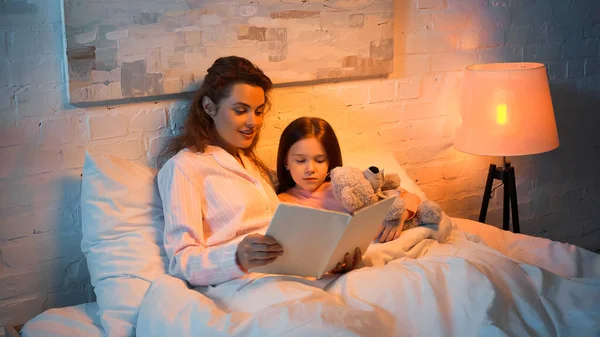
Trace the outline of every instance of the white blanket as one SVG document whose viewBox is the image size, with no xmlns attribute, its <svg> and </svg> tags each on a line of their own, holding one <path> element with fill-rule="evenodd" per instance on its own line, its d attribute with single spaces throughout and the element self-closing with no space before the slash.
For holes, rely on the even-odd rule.
<svg viewBox="0 0 600 337">
<path fill-rule="evenodd" d="M 600 329 L 600 256 L 575 246 L 508 232 L 468 220 L 454 219 L 455 227 L 446 243 L 439 243 L 432 239 L 418 240 L 418 231 L 409 230 L 396 241 L 371 246 L 365 255 L 367 267 L 348 273 L 335 280 L 310 281 L 278 276 L 267 276 L 250 281 L 255 275 L 198 291 L 189 289 L 185 282 L 169 276 L 162 276 L 153 283 L 141 307 L 137 327 L 137 336 L 430 336 L 599 336 Z"/>
</svg>

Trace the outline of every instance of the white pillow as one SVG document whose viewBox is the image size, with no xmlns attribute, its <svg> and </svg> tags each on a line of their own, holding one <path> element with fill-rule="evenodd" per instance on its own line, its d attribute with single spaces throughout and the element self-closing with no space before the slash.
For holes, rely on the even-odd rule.
<svg viewBox="0 0 600 337">
<path fill-rule="evenodd" d="M 167 273 L 168 261 L 163 246 L 164 223 L 162 205 L 156 183 L 156 169 L 111 156 L 97 156 L 93 157 L 86 153 L 82 176 L 81 207 L 83 237 L 81 244 L 81 248 L 86 257 L 99 308 L 99 317 L 107 336 L 135 336 L 135 328 L 139 307 L 152 281 L 158 276 Z"/>
<path fill-rule="evenodd" d="M 354 150 L 354 151 L 343 152 L 343 166 L 352 166 L 364 170 L 371 166 L 375 166 L 383 170 L 385 174 L 396 173 L 400 176 L 401 182 L 401 187 L 418 196 L 422 200 L 427 200 L 425 193 L 421 190 L 413 179 L 409 177 L 405 170 L 398 162 L 392 153 L 384 150 L 368 150 L 358 151 Z"/>
</svg>

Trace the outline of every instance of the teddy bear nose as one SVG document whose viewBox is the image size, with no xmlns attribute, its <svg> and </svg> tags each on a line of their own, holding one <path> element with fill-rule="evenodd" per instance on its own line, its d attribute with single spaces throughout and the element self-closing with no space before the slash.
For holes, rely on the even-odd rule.
<svg viewBox="0 0 600 337">
<path fill-rule="evenodd" d="M 379 171 L 378 167 L 372 166 L 370 166 L 369 169 L 372 173 L 376 174 L 380 172 Z"/>
</svg>

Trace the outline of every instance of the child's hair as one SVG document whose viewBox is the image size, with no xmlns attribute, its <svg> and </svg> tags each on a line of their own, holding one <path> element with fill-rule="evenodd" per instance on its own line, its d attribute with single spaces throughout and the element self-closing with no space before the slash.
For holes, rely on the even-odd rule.
<svg viewBox="0 0 600 337">
<path fill-rule="evenodd" d="M 278 181 L 277 194 L 281 193 L 286 191 L 296 185 L 290 173 L 285 166 L 285 161 L 291 147 L 297 142 L 303 139 L 313 137 L 321 143 L 327 156 L 329 165 L 328 171 L 334 168 L 342 165 L 342 158 L 340 146 L 334 130 L 328 122 L 323 119 L 315 117 L 301 117 L 290 123 L 283 131 L 280 139 L 277 157 L 277 165 L 276 170 Z M 326 180 L 328 182 L 329 176 Z"/>
</svg>

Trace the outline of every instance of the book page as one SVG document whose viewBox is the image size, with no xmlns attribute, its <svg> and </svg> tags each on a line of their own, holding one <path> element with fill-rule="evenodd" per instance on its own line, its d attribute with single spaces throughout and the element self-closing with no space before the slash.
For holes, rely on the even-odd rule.
<svg viewBox="0 0 600 337">
<path fill-rule="evenodd" d="M 396 199 L 396 194 L 376 203 L 363 208 L 355 212 L 343 235 L 326 266 L 324 272 L 332 270 L 338 263 L 342 261 L 346 253 L 353 255 L 356 247 L 360 248 L 363 255 L 376 235 L 387 213 Z"/>
<path fill-rule="evenodd" d="M 352 218 L 350 214 L 319 209 L 294 204 L 280 203 L 270 223 L 265 235 L 272 237 L 282 245 L 284 254 L 268 265 L 251 269 L 252 272 L 316 277 L 320 275 L 346 229 L 346 227 Z"/>
</svg>

